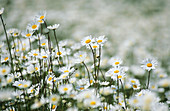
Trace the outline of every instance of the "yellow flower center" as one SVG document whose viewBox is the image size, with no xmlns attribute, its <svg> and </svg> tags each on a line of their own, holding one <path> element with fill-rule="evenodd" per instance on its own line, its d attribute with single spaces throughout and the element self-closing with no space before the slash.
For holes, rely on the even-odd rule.
<svg viewBox="0 0 170 111">
<path fill-rule="evenodd" d="M 17 36 L 18 34 L 19 33 L 14 33 L 14 36 Z"/>
<path fill-rule="evenodd" d="M 24 86 L 25 88 L 29 86 L 27 85 L 26 83 Z"/>
<path fill-rule="evenodd" d="M 52 77 L 50 77 L 49 76 L 48 81 L 51 81 L 52 79 Z"/>
<path fill-rule="evenodd" d="M 39 54 L 35 53 L 32 55 L 36 56 Z"/>
<path fill-rule="evenodd" d="M 8 57 L 4 57 L 6 58 L 3 60 L 7 61 L 8 59 Z"/>
<path fill-rule="evenodd" d="M 123 104 L 119 103 L 120 106 L 123 106 L 121 105 Z"/>
<path fill-rule="evenodd" d="M 23 84 L 18 84 L 18 86 L 21 86 Z"/>
<path fill-rule="evenodd" d="M 56 106 L 54 105 L 52 105 L 52 109 L 55 109 Z"/>
<path fill-rule="evenodd" d="M 118 79 L 122 78 L 121 74 L 120 76 L 119 74 Z"/>
<path fill-rule="evenodd" d="M 7 80 L 7 83 L 11 83 L 12 82 L 12 78 L 11 78 Z"/>
<path fill-rule="evenodd" d="M 32 35 L 29 33 L 25 35 L 27 36 L 25 37 L 30 37 Z"/>
<path fill-rule="evenodd" d="M 119 70 L 115 70 L 114 73 L 119 73 Z"/>
<path fill-rule="evenodd" d="M 2 69 L 2 72 L 3 74 L 6 73 L 6 69 Z"/>
<path fill-rule="evenodd" d="M 38 67 L 35 67 L 36 72 L 38 69 Z"/>
<path fill-rule="evenodd" d="M 23 59 L 26 59 L 26 56 L 23 56 Z"/>
<path fill-rule="evenodd" d="M 82 55 L 79 56 L 82 57 Z"/>
<path fill-rule="evenodd" d="M 32 29 L 36 29 L 37 27 L 37 25 L 32 25 Z"/>
<path fill-rule="evenodd" d="M 107 109 L 106 105 L 104 108 L 105 109 Z"/>
<path fill-rule="evenodd" d="M 47 58 L 47 56 L 42 56 L 42 58 Z"/>
<path fill-rule="evenodd" d="M 133 85 L 133 88 L 137 88 L 137 85 Z"/>
<path fill-rule="evenodd" d="M 41 16 L 40 19 L 43 19 L 44 17 L 45 16 Z"/>
<path fill-rule="evenodd" d="M 23 51 L 27 49 L 26 48 L 22 48 Z"/>
<path fill-rule="evenodd" d="M 90 83 L 94 82 L 92 81 L 94 80 L 90 80 Z"/>
<path fill-rule="evenodd" d="M 76 72 L 75 77 L 79 77 L 79 74 L 77 73 Z"/>
<path fill-rule="evenodd" d="M 81 90 L 82 90 L 85 88 L 83 87 L 78 88 Z"/>
<path fill-rule="evenodd" d="M 54 97 L 51 99 L 53 102 L 57 100 L 58 99 Z"/>
<path fill-rule="evenodd" d="M 120 62 L 115 62 L 115 65 L 118 65 L 119 63 Z"/>
<path fill-rule="evenodd" d="M 43 46 L 47 44 L 45 43 L 40 44 Z"/>
<path fill-rule="evenodd" d="M 34 90 L 33 88 L 31 91 L 31 94 Z"/>
<path fill-rule="evenodd" d="M 132 80 L 131 79 L 131 83 L 136 83 L 136 81 Z"/>
<path fill-rule="evenodd" d="M 69 89 L 65 87 L 63 90 L 66 91 Z"/>
<path fill-rule="evenodd" d="M 100 43 L 103 41 L 101 40 L 96 41 L 99 43 Z"/>
<path fill-rule="evenodd" d="M 134 98 L 133 103 L 137 104 L 135 103 L 138 103 L 138 101 L 139 100 L 135 99 Z"/>
<path fill-rule="evenodd" d="M 61 52 L 57 52 L 57 55 L 61 55 L 62 53 Z"/>
<path fill-rule="evenodd" d="M 96 102 L 95 101 L 91 101 L 90 105 L 91 104 L 92 105 L 96 105 Z"/>
<path fill-rule="evenodd" d="M 16 49 L 16 52 L 19 52 L 19 49 Z"/>
<path fill-rule="evenodd" d="M 87 44 L 91 42 L 92 41 L 89 39 L 84 42 Z"/>
<path fill-rule="evenodd" d="M 93 48 L 97 48 L 96 44 L 94 47 L 93 45 Z"/>
<path fill-rule="evenodd" d="M 65 70 L 64 72 L 67 73 L 65 72 L 69 72 L 69 70 Z"/>
<path fill-rule="evenodd" d="M 152 65 L 153 64 L 149 63 L 148 62 L 147 67 L 152 67 Z"/>
</svg>

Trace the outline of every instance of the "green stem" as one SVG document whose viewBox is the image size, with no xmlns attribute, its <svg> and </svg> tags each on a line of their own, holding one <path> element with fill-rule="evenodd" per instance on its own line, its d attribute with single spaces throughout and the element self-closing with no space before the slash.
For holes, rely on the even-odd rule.
<svg viewBox="0 0 170 111">
<path fill-rule="evenodd" d="M 89 82 L 90 86 L 91 86 L 90 79 L 90 74 L 88 69 L 85 63 L 83 62 L 82 62 L 86 69 L 88 74 Z"/>
<path fill-rule="evenodd" d="M 8 48 L 10 56 L 11 61 L 11 65 L 12 69 L 11 67 L 12 70 L 13 75 L 14 73 L 13 60 L 11 52 L 11 48 L 10 45 L 7 34 L 5 25 L 1 14 L 0 16 L 3 26 L 6 37 L 7 45 L 8 43 Z"/>
<path fill-rule="evenodd" d="M 150 75 L 151 71 L 150 69 L 148 76 L 148 80 L 146 89 L 150 88 L 149 87 Z"/>
<path fill-rule="evenodd" d="M 120 78 L 120 81 L 121 83 L 124 96 L 125 107 L 127 110 L 127 107 L 126 100 L 124 87 L 122 82 Z"/>
</svg>

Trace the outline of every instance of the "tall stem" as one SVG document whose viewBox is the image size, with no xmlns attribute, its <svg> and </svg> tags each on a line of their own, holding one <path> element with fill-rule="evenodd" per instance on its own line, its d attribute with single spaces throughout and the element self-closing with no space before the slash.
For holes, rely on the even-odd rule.
<svg viewBox="0 0 170 111">
<path fill-rule="evenodd" d="M 6 38 L 7 44 L 8 44 L 8 48 L 10 56 L 11 62 L 11 68 L 12 66 L 11 70 L 12 68 L 12 73 L 14 73 L 13 60 L 11 52 L 11 48 L 10 45 L 7 34 L 5 25 L 1 14 L 0 16 L 3 26 Z"/>
<path fill-rule="evenodd" d="M 119 83 L 118 74 L 117 76 L 117 88 L 118 86 L 117 93 L 117 105 L 119 102 Z"/>
<path fill-rule="evenodd" d="M 59 53 L 59 62 L 62 62 L 60 60 L 61 59 L 61 56 L 60 56 L 60 49 L 59 49 L 58 39 L 57 39 L 56 32 L 55 32 L 55 29 L 53 31 L 54 31 L 54 36 L 55 36 L 56 44 L 57 45 L 58 53 Z M 59 64 L 61 64 L 59 63 Z M 60 66 L 60 65 L 59 66 Z"/>
<path fill-rule="evenodd" d="M 88 74 L 89 82 L 90 86 L 91 86 L 90 79 L 90 74 L 88 69 L 85 63 L 83 62 L 82 62 L 86 69 Z"/>
<path fill-rule="evenodd" d="M 146 89 L 150 88 L 149 87 L 150 75 L 151 71 L 150 69 L 148 76 L 148 80 Z"/>
<path fill-rule="evenodd" d="M 97 78 L 98 78 L 100 67 L 101 54 L 101 45 L 99 45 L 99 60 L 97 73 Z"/>
<path fill-rule="evenodd" d="M 124 96 L 125 107 L 127 110 L 127 107 L 126 100 L 124 87 L 121 79 L 120 80 L 121 83 Z"/>
</svg>

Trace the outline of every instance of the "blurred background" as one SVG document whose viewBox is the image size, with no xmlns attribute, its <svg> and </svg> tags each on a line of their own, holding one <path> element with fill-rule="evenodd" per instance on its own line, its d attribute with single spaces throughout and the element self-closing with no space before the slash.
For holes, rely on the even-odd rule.
<svg viewBox="0 0 170 111">
<path fill-rule="evenodd" d="M 159 61 L 160 67 L 170 73 L 170 11 L 170 0 L 0 0 L 0 8 L 3 7 L 5 8 L 4 17 L 8 28 L 17 28 L 21 30 L 25 29 L 27 25 L 39 11 L 43 10 L 47 10 L 47 24 L 54 24 L 56 23 L 61 25 L 58 31 L 58 35 L 60 35 L 60 39 L 68 39 L 71 41 L 79 42 L 86 36 L 91 35 L 97 37 L 101 35 L 106 35 L 108 41 L 105 46 L 105 50 L 103 55 L 107 57 L 115 56 L 119 56 L 123 59 L 126 64 L 130 65 L 135 64 L 139 64 L 142 59 L 149 57 L 154 57 Z M 3 36 L 3 30 L 1 25 L 0 30 L 0 35 Z"/>
</svg>

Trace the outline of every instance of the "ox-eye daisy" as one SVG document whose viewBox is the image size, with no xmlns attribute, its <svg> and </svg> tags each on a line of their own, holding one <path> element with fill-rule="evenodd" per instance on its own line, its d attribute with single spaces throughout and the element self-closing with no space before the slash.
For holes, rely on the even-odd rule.
<svg viewBox="0 0 170 111">
<path fill-rule="evenodd" d="M 10 73 L 10 67 L 8 66 L 1 66 L 0 69 L 0 75 L 6 75 Z"/>
<path fill-rule="evenodd" d="M 14 86 L 18 87 L 19 88 L 27 88 L 31 85 L 31 81 L 21 80 L 17 81 L 15 81 L 13 85 Z"/>
<path fill-rule="evenodd" d="M 58 88 L 59 92 L 62 94 L 67 93 L 68 95 L 73 88 L 71 84 L 66 84 L 68 85 L 60 85 Z"/>
<path fill-rule="evenodd" d="M 39 30 L 38 29 L 40 24 L 38 23 L 40 22 L 34 21 L 33 21 L 27 25 L 27 29 L 31 31 Z"/>
<path fill-rule="evenodd" d="M 149 70 L 155 69 L 155 68 L 157 65 L 157 61 L 153 59 L 147 58 L 148 59 L 144 59 L 142 62 L 142 63 L 141 67 L 146 70 L 151 71 Z"/>
<path fill-rule="evenodd" d="M 61 24 L 55 24 L 50 26 L 49 26 L 46 28 L 53 30 L 57 29 L 60 25 Z"/>
<path fill-rule="evenodd" d="M 22 32 L 21 35 L 26 38 L 31 38 L 33 33 L 34 32 L 30 30 L 26 30 Z"/>
<path fill-rule="evenodd" d="M 90 35 L 88 36 L 82 39 L 84 40 L 81 41 L 82 45 L 89 45 L 92 41 L 92 36 Z"/>
<path fill-rule="evenodd" d="M 84 106 L 86 107 L 90 107 L 95 108 L 101 105 L 101 103 L 100 99 L 96 97 L 93 97 L 89 99 L 85 99 L 84 102 Z"/>
<path fill-rule="evenodd" d="M 44 23 L 44 22 L 46 15 L 46 11 L 42 11 L 40 12 L 35 16 L 35 20 L 38 20 L 36 21 L 40 23 Z"/>
<path fill-rule="evenodd" d="M 96 42 L 101 45 L 102 45 L 107 41 L 107 37 L 106 39 L 104 34 L 103 36 L 100 36 L 96 38 Z"/>
</svg>

